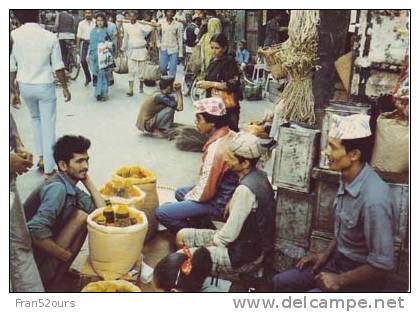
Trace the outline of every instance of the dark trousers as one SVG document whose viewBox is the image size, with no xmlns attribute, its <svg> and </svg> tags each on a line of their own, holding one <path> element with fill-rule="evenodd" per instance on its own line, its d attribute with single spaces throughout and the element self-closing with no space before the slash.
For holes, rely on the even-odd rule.
<svg viewBox="0 0 420 312">
<path fill-rule="evenodd" d="M 302 271 L 296 268 L 291 269 L 275 275 L 272 280 L 273 286 L 273 291 L 278 292 L 300 292 L 304 291 L 315 292 L 321 292 L 323 291 L 317 287 L 315 280 L 315 276 L 320 272 L 326 272 L 339 274 L 353 270 L 364 264 L 352 260 L 346 257 L 337 251 L 332 258 L 316 273 L 312 273 L 312 265 L 305 266 Z M 379 281 L 372 281 L 363 285 L 351 286 L 341 290 L 345 292 L 381 292 L 385 284 L 385 280 L 381 280 Z"/>
<path fill-rule="evenodd" d="M 90 82 L 92 79 L 91 80 L 91 75 L 89 70 L 89 66 L 87 61 L 87 57 L 89 45 L 89 41 L 84 41 L 84 39 L 81 43 L 81 49 L 80 53 L 81 53 L 80 57 L 80 61 L 85 75 L 86 81 Z M 94 83 L 95 81 L 95 75 L 94 77 Z"/>
</svg>

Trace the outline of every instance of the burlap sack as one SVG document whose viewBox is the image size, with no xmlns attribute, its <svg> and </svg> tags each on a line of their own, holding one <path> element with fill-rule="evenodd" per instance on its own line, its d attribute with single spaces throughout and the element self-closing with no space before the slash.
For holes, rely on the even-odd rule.
<svg viewBox="0 0 420 312">
<path fill-rule="evenodd" d="M 129 207 L 130 217 L 135 217 L 143 222 L 127 227 L 114 227 L 101 225 L 97 224 L 94 220 L 98 215 L 102 214 L 104 208 L 100 208 L 91 213 L 87 218 L 89 247 L 89 257 L 92 267 L 96 273 L 105 280 L 115 280 L 127 274 L 135 264 L 139 260 L 143 246 L 148 227 L 148 222 L 145 214 L 141 211 Z"/>
<path fill-rule="evenodd" d="M 120 53 L 115 60 L 116 67 L 114 68 L 114 72 L 120 74 L 127 74 L 128 72 L 128 59 L 125 53 Z"/>
<path fill-rule="evenodd" d="M 159 65 L 157 65 L 151 62 L 147 62 L 144 67 L 143 75 L 142 75 L 144 80 L 156 81 L 160 79 L 160 70 Z"/>
<path fill-rule="evenodd" d="M 84 287 L 81 291 L 82 292 L 141 292 L 141 289 L 135 285 L 127 281 L 123 280 L 114 280 L 110 281 L 102 281 L 94 282 L 90 283 Z"/>
<path fill-rule="evenodd" d="M 390 113 L 384 113 L 379 116 L 377 120 L 377 127 L 373 152 L 371 162 L 372 167 L 382 172 L 401 173 L 407 172 L 409 167 L 409 128 L 408 121 L 400 120 L 397 116 L 397 112 L 392 112 Z"/>
<path fill-rule="evenodd" d="M 149 230 L 146 237 L 146 241 L 153 237 L 157 231 L 158 223 L 155 216 L 155 212 L 159 205 L 159 200 L 156 188 L 157 183 L 155 174 L 149 170 L 143 167 L 139 166 L 125 166 L 118 169 L 114 175 L 112 179 L 114 183 L 122 182 L 137 186 L 146 193 L 146 197 L 142 206 L 140 209 L 142 211 L 146 214 L 148 220 L 149 226 Z"/>
<path fill-rule="evenodd" d="M 108 183 L 100 188 L 100 192 L 103 198 L 111 201 L 111 204 L 124 204 L 131 207 L 141 210 L 144 203 L 147 194 L 138 187 L 134 185 L 130 186 L 139 194 L 136 196 L 131 196 L 129 193 L 127 197 L 121 197 L 116 195 L 116 189 L 112 182 L 108 182 Z M 111 193 L 107 191 L 110 186 L 112 188 Z"/>
</svg>

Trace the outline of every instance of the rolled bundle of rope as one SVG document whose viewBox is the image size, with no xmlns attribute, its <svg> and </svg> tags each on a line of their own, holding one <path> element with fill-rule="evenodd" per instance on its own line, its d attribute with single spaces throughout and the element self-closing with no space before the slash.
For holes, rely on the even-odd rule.
<svg viewBox="0 0 420 312">
<path fill-rule="evenodd" d="M 318 36 L 319 10 L 292 10 L 289 26 L 289 38 L 287 42 L 287 48 L 283 49 L 278 49 L 274 56 L 277 61 L 287 73 L 290 79 L 284 90 L 280 96 L 277 105 L 281 107 L 275 111 L 280 111 L 280 119 L 286 121 L 302 122 L 311 125 L 315 124 L 314 99 L 312 88 L 312 76 L 317 67 L 318 57 Z"/>
</svg>

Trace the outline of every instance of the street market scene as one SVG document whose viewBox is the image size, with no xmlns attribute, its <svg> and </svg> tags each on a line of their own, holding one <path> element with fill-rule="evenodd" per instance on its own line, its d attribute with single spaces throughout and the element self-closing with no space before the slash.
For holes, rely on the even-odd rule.
<svg viewBox="0 0 420 312">
<path fill-rule="evenodd" d="M 40 10 L 9 10 L 10 101 L 9 144 L 10 267 L 9 276 L 10 292 L 405 292 L 410 291 L 410 10 L 152 10 L 120 9 Z"/>
</svg>

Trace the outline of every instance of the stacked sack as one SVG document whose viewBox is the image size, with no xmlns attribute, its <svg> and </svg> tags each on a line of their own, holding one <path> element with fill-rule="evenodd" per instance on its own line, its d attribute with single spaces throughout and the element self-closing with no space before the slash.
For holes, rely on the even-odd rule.
<svg viewBox="0 0 420 312">
<path fill-rule="evenodd" d="M 128 185 L 136 187 L 146 194 L 144 201 L 139 209 L 145 213 L 147 217 L 149 225 L 149 229 L 147 234 L 146 241 L 153 237 L 157 233 L 158 222 L 155 217 L 155 212 L 159 205 L 159 200 L 156 186 L 157 182 L 155 174 L 146 168 L 139 166 L 124 166 L 119 168 L 113 176 L 112 181 L 115 185 Z"/>
</svg>

